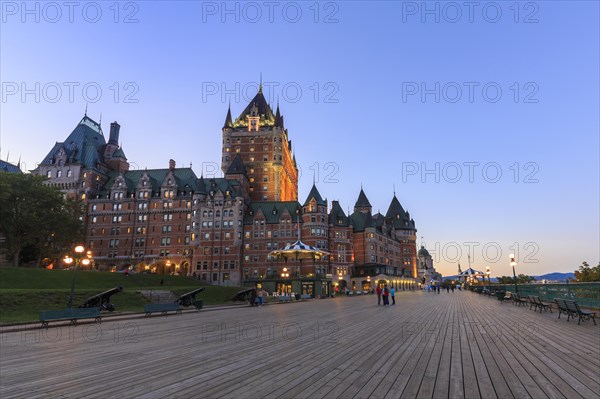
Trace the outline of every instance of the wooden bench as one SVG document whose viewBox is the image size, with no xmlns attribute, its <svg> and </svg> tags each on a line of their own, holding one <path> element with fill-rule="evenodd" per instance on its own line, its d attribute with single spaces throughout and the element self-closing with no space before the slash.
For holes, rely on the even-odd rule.
<svg viewBox="0 0 600 399">
<path fill-rule="evenodd" d="M 38 312 L 42 328 L 48 328 L 48 323 L 51 321 L 62 321 L 69 320 L 71 324 L 76 324 L 79 319 L 84 319 L 93 318 L 97 322 L 101 322 L 100 309 L 98 306 L 93 308 L 73 308 L 61 310 L 46 310 Z"/>
<path fill-rule="evenodd" d="M 290 302 L 292 297 L 288 295 L 277 296 L 279 302 Z"/>
<path fill-rule="evenodd" d="M 530 303 L 530 311 L 534 306 L 534 311 L 538 309 L 539 308 L 541 314 L 543 310 L 547 311 L 549 309 L 552 314 L 552 308 L 551 310 L 552 305 L 549 303 L 542 302 L 539 296 L 535 296 L 532 295 L 528 296 Z"/>
<path fill-rule="evenodd" d="M 510 293 L 508 290 L 501 299 L 499 296 L 498 298 L 501 302 L 502 304 L 505 301 L 511 301 L 513 300 L 511 291 Z"/>
<path fill-rule="evenodd" d="M 161 314 L 166 316 L 169 311 L 173 311 L 177 314 L 181 314 L 181 310 L 178 303 L 158 303 L 156 304 L 153 303 L 149 304 L 144 304 L 144 312 L 146 313 L 146 317 L 150 317 L 152 313 L 156 313 L 160 312 Z"/>
<path fill-rule="evenodd" d="M 574 317 L 572 318 L 578 317 L 578 325 L 580 325 L 581 320 L 592 320 L 595 326 L 596 325 L 595 318 L 595 312 L 589 312 L 583 311 L 575 301 L 565 300 L 566 306 L 569 311 L 568 316 L 568 322 L 570 317 Z"/>
<path fill-rule="evenodd" d="M 521 298 L 518 294 L 514 293 L 512 293 L 512 298 L 514 306 L 515 305 L 522 306 L 527 304 L 527 301 Z"/>
<path fill-rule="evenodd" d="M 563 313 L 568 315 L 568 322 L 571 316 L 573 316 L 568 308 L 565 300 L 563 299 L 558 298 L 554 298 L 554 300 L 557 305 L 559 312 L 558 318 L 560 319 L 561 314 L 563 314 Z"/>
<path fill-rule="evenodd" d="M 302 294 L 300 297 L 301 300 L 307 300 L 312 299 L 311 295 L 307 294 Z"/>
</svg>

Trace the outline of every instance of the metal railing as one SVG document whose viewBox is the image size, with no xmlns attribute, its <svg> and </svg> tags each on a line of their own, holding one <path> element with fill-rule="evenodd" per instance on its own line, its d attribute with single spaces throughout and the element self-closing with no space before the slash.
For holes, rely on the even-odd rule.
<svg viewBox="0 0 600 399">
<path fill-rule="evenodd" d="M 518 291 L 521 296 L 533 295 L 538 296 L 544 301 L 552 302 L 554 298 L 559 298 L 569 300 L 575 300 L 579 305 L 592 308 L 600 309 L 600 282 L 593 282 L 589 283 L 562 283 L 540 284 L 518 284 Z M 500 284 L 491 284 L 491 291 L 497 290 L 514 291 L 514 284 L 508 284 L 504 285 Z"/>
</svg>

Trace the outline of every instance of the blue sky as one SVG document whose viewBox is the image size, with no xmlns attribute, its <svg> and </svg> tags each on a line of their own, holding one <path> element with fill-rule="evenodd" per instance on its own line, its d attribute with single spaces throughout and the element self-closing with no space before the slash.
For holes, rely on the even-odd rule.
<svg viewBox="0 0 600 399">
<path fill-rule="evenodd" d="M 171 157 L 181 166 L 192 162 L 195 173 L 208 175 L 220 161 L 221 130 L 229 101 L 236 116 L 254 95 L 261 72 L 268 100 L 275 105 L 279 101 L 301 170 L 300 201 L 304 201 L 315 175 L 322 196 L 340 201 L 344 209 L 352 208 L 362 185 L 375 210 L 385 213 L 395 190 L 400 201 L 416 221 L 419 243 L 424 240 L 442 274 L 455 274 L 458 261 L 465 270 L 470 252 L 472 266 L 482 270 L 489 265 L 493 275 L 510 275 L 509 252 L 517 250 L 517 272 L 535 275 L 553 271 L 574 271 L 582 261 L 599 262 L 599 13 L 598 2 L 475 2 L 470 10 L 463 2 L 212 2 L 190 1 L 75 2 L 70 10 L 63 2 L 0 2 L 1 19 L 0 42 L 0 157 L 14 161 L 20 158 L 32 170 L 57 140 L 61 142 L 76 125 L 88 104 L 88 116 L 101 121 L 106 134 L 112 121 L 121 123 L 121 142 L 133 168 L 163 168 Z"/>
</svg>

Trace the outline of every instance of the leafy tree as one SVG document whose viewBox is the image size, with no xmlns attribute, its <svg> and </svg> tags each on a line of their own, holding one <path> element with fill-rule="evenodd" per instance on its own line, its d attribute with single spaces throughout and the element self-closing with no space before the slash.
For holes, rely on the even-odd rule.
<svg viewBox="0 0 600 399">
<path fill-rule="evenodd" d="M 536 281 L 534 277 L 522 274 L 517 275 L 517 284 L 527 284 L 533 281 Z M 512 276 L 500 276 L 502 277 L 498 277 L 498 282 L 501 284 L 514 284 L 514 277 Z"/>
<path fill-rule="evenodd" d="M 584 261 L 577 271 L 574 272 L 576 281 L 579 282 L 596 282 L 600 281 L 600 263 L 594 267 L 590 267 L 588 263 Z"/>
<path fill-rule="evenodd" d="M 15 267 L 19 266 L 24 251 L 31 257 L 37 258 L 38 267 L 42 257 L 58 257 L 76 241 L 83 237 L 83 225 L 81 221 L 82 209 L 80 203 L 74 199 L 65 199 L 62 193 L 56 188 L 43 184 L 44 178 L 35 175 L 0 172 L 0 233 L 4 236 L 6 253 L 12 260 Z"/>
</svg>

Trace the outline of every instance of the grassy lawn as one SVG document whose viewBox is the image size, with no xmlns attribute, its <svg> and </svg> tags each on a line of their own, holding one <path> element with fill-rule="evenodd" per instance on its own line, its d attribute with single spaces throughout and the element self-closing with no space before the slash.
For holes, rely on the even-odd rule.
<svg viewBox="0 0 600 399">
<path fill-rule="evenodd" d="M 39 310 L 65 309 L 70 292 L 73 275 L 72 271 L 19 268 L 2 268 L 0 272 L 0 323 L 37 321 Z M 159 290 L 172 291 L 176 296 L 206 285 L 199 281 L 188 277 L 144 274 L 130 274 L 89 271 L 77 271 L 74 306 L 81 304 L 89 297 L 103 291 L 119 286 L 123 286 L 123 292 L 111 296 L 111 301 L 116 307 L 114 314 L 121 312 L 141 312 L 148 301 L 139 291 L 144 290 Z M 241 288 L 231 287 L 206 286 L 206 290 L 195 297 L 203 300 L 205 305 L 231 303 L 230 298 Z M 163 285 L 159 284 L 162 278 Z"/>
</svg>

